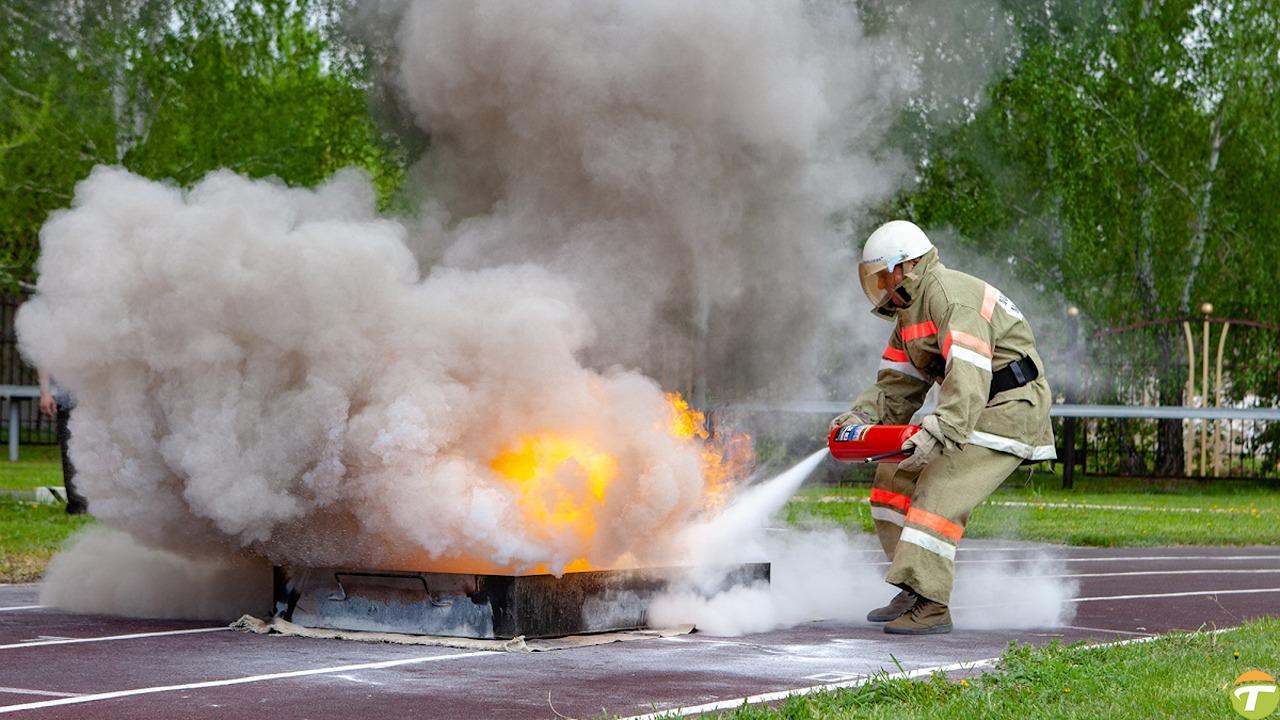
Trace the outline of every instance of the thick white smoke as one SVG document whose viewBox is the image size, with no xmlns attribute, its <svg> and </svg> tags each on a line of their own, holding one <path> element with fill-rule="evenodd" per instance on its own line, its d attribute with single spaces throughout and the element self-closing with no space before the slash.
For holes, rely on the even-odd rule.
<svg viewBox="0 0 1280 720">
<path fill-rule="evenodd" d="M 693 622 L 700 630 L 718 635 L 742 635 L 815 620 L 865 621 L 866 612 L 887 603 L 898 590 L 882 581 L 888 564 L 875 537 L 829 527 L 775 529 L 766 532 L 766 526 L 826 455 L 825 448 L 770 480 L 741 491 L 717 516 L 687 525 L 680 533 L 681 561 L 692 569 L 650 605 L 650 624 L 660 627 Z M 1073 598 L 1079 585 L 1065 573 L 1065 565 L 1045 551 L 1034 554 L 987 552 L 977 555 L 965 553 L 958 567 L 951 605 L 954 622 L 966 629 L 1017 629 L 1061 627 L 1074 618 Z M 724 570 L 738 563 L 771 562 L 771 582 L 726 587 Z"/>
<path fill-rule="evenodd" d="M 28 356 L 75 392 L 72 456 L 94 515 L 150 544 L 204 552 L 248 548 L 274 561 L 307 564 L 394 561 L 416 553 L 438 558 L 465 554 L 522 568 L 546 562 L 553 570 L 581 556 L 601 565 L 650 546 L 700 506 L 703 488 L 698 450 L 667 435 L 668 407 L 657 384 L 632 372 L 589 372 L 574 357 L 591 338 L 590 326 L 568 287 L 537 267 L 517 266 L 475 272 L 441 269 L 421 279 L 397 224 L 376 218 L 368 180 L 349 172 L 312 192 L 216 172 L 189 192 L 102 167 L 78 187 L 74 204 L 44 227 L 39 292 L 21 311 L 18 328 Z M 600 529 L 587 545 L 569 526 L 525 523 L 519 496 L 487 464 L 522 435 L 546 431 L 571 434 L 618 459 L 617 479 L 599 503 Z M 586 502 L 585 474 L 569 462 L 553 490 Z"/>
<path fill-rule="evenodd" d="M 680 623 L 693 623 L 701 633 L 730 636 L 752 633 L 821 619 L 861 621 L 869 609 L 883 604 L 895 591 L 882 582 L 882 574 L 874 562 L 877 558 L 869 552 L 875 539 L 864 536 L 852 536 L 843 530 L 829 529 L 820 531 L 761 533 L 754 538 L 749 552 L 722 555 L 721 560 L 757 561 L 767 558 L 771 564 L 771 582 L 729 588 L 721 592 L 708 592 L 708 585 L 718 581 L 710 565 L 691 574 L 687 585 L 675 585 L 651 604 L 649 610 L 650 623 L 658 628 Z"/>
<path fill-rule="evenodd" d="M 434 203 L 427 211 L 447 231 L 432 256 L 450 266 L 474 268 L 519 260 L 549 268 L 575 286 L 602 335 L 588 355 L 593 364 L 638 367 L 674 388 L 692 387 L 738 397 L 761 392 L 816 394 L 820 367 L 841 347 L 882 343 L 885 328 L 873 325 L 852 279 L 851 242 L 834 219 L 882 200 L 899 185 L 907 167 L 884 143 L 885 130 L 916 81 L 905 53 L 891 51 L 890 41 L 865 36 L 852 3 L 802 0 L 754 0 L 610 2 L 467 0 L 404 3 L 394 0 L 374 6 L 396 20 L 392 83 L 405 110 L 430 138 L 430 151 L 418 174 Z M 875 327 L 875 342 L 861 341 L 854 327 Z"/>
<path fill-rule="evenodd" d="M 833 620 L 866 624 L 866 612 L 886 604 L 899 591 L 882 580 L 888 565 L 874 537 L 848 534 L 845 530 L 830 528 L 772 532 L 760 535 L 751 552 L 722 557 L 755 562 L 767 557 L 771 564 L 771 582 L 707 592 L 719 580 L 712 565 L 700 569 L 683 585 L 675 585 L 650 605 L 650 623 L 657 628 L 692 622 L 701 631 L 714 635 L 735 636 L 820 620 Z M 950 609 L 957 630 L 1060 628 L 1074 619 L 1078 582 L 1063 576 L 1064 564 L 1047 554 L 1002 556 L 998 553 L 961 554 L 961 559 L 982 558 L 985 562 L 958 564 Z"/>
<path fill-rule="evenodd" d="M 52 560 L 47 568 L 40 595 L 40 603 L 76 612 L 105 613 L 137 617 L 199 619 L 231 621 L 246 613 L 264 613 L 271 607 L 272 569 L 260 558 L 230 555 L 194 558 L 139 545 L 129 534 L 94 524 L 78 534 L 67 549 Z"/>
<path fill-rule="evenodd" d="M 461 558 L 503 566 L 560 568 L 582 556 L 595 564 L 665 562 L 705 497 L 699 450 L 665 432 L 668 409 L 658 384 L 738 398 L 757 393 L 818 394 L 820 369 L 848 347 L 881 347 L 887 327 L 870 318 L 852 280 L 851 244 L 841 224 L 898 187 L 907 167 L 884 143 L 887 127 L 918 79 L 898 44 L 865 35 L 852 4 L 835 0 L 753 0 L 610 2 L 495 0 L 361 3 L 369 17 L 393 23 L 386 84 L 431 143 L 415 176 L 422 192 L 422 215 L 409 224 L 377 217 L 369 181 L 350 171 L 311 191 L 218 172 L 187 191 L 101 167 L 78 187 L 72 208 L 53 217 L 42 232 L 39 291 L 18 317 L 19 334 L 28 357 L 77 394 L 71 452 L 94 514 L 144 544 L 202 558 L 246 554 L 297 565 L 398 563 Z M 521 436 L 545 432 L 572 436 L 617 459 L 616 479 L 598 500 L 585 469 L 566 463 L 538 500 L 591 505 L 598 520 L 591 538 L 562 523 L 530 523 L 520 495 L 488 465 Z"/>
</svg>

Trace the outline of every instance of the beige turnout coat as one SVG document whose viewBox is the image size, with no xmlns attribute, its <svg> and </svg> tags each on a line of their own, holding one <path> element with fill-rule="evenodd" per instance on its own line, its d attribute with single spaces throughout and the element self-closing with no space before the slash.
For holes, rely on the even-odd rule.
<svg viewBox="0 0 1280 720">
<path fill-rule="evenodd" d="M 1051 393 L 1030 326 L 1013 302 L 991 285 L 975 277 L 945 267 L 931 249 L 908 275 L 902 287 L 912 296 L 909 306 L 896 309 L 895 327 L 881 361 L 876 382 L 856 400 L 853 407 L 886 424 L 905 424 L 920 407 L 932 383 L 940 384 L 936 414 L 948 447 L 962 447 L 970 443 L 1034 461 L 1056 458 L 1049 414 Z M 988 397 L 993 371 L 1023 357 L 1033 358 L 1040 376 L 1029 384 Z"/>
</svg>

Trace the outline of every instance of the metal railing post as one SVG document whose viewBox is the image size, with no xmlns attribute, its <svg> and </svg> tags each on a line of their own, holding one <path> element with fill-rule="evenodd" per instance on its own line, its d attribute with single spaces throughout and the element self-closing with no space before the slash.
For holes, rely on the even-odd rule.
<svg viewBox="0 0 1280 720">
<path fill-rule="evenodd" d="M 8 405 L 8 418 L 7 422 L 8 430 L 8 453 L 10 462 L 16 462 L 19 457 L 19 428 L 20 424 L 19 409 L 17 399 L 11 396 L 7 399 Z"/>
<path fill-rule="evenodd" d="M 1064 418 L 1063 440 L 1064 446 L 1063 468 L 1062 489 L 1073 489 L 1075 458 L 1076 427 L 1078 420 L 1074 417 Z"/>
<path fill-rule="evenodd" d="M 1182 321 L 1187 347 L 1188 372 L 1185 405 L 1192 406 L 1195 398 L 1195 355 L 1194 342 L 1189 321 Z M 1194 446 L 1195 434 L 1193 421 L 1184 420 L 1184 473 L 1190 470 L 1194 456 Z"/>
<path fill-rule="evenodd" d="M 1068 356 L 1071 360 L 1068 380 L 1064 395 L 1068 403 L 1078 402 L 1079 395 L 1078 390 L 1081 379 L 1079 369 L 1079 310 L 1075 305 L 1067 308 L 1067 344 Z M 1073 488 L 1076 459 L 1076 442 L 1077 418 L 1066 417 L 1063 424 L 1063 473 L 1062 486 L 1064 490 Z"/>
<path fill-rule="evenodd" d="M 1231 322 L 1229 320 L 1224 322 L 1219 339 L 1216 361 L 1214 398 L 1215 396 L 1215 407 L 1222 407 L 1223 363 L 1223 358 L 1226 339 Z M 1213 464 L 1214 477 L 1219 477 L 1221 472 L 1222 448 L 1222 420 L 1215 421 Z M 1229 434 L 1231 426 L 1229 419 L 1226 424 Z"/>
<path fill-rule="evenodd" d="M 1202 377 L 1201 381 L 1202 407 L 1209 407 L 1209 395 L 1208 390 L 1209 368 L 1210 326 L 1209 319 L 1213 309 L 1211 303 L 1204 303 L 1200 308 L 1203 315 L 1202 360 Z M 1208 420 L 1202 420 L 1200 424 L 1200 448 L 1198 472 L 1201 477 L 1206 476 L 1207 440 Z"/>
</svg>

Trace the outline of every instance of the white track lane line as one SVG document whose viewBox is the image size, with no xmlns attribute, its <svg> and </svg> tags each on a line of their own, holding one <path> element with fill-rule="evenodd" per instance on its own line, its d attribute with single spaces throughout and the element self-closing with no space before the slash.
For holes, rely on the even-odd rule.
<svg viewBox="0 0 1280 720">
<path fill-rule="evenodd" d="M 1195 506 L 1157 506 L 1118 504 L 1079 503 L 1071 502 L 1001 501 L 986 500 L 983 505 L 1001 507 L 1052 509 L 1110 510 L 1144 512 L 1243 514 L 1270 514 L 1275 511 L 1268 509 L 1259 510 L 1254 508 L 1207 508 Z M 846 496 L 822 496 L 814 499 L 801 498 L 796 500 L 802 503 L 808 502 L 822 504 L 854 503 L 865 505 L 870 504 L 870 499 L 866 497 Z"/>
<path fill-rule="evenodd" d="M 1182 597 L 1272 593 L 1280 593 L 1280 587 L 1275 588 L 1239 589 L 1195 591 L 1105 596 L 1094 596 L 1065 599 L 1061 602 L 1070 603 L 1080 603 L 1102 601 L 1112 601 L 1142 599 L 1152 599 Z M 988 603 L 983 604 L 955 605 L 953 609 L 966 610 L 993 608 L 1017 607 L 1020 603 Z"/>
<path fill-rule="evenodd" d="M 1119 600 L 1164 598 L 1172 597 L 1209 596 L 1242 594 L 1275 593 L 1280 592 L 1280 587 L 1274 588 L 1241 589 L 1160 593 L 1123 595 L 1077 598 L 1066 600 L 1066 602 L 1085 602 Z"/>
<path fill-rule="evenodd" d="M 45 605 L 26 605 L 22 606 L 0 607 L 0 612 L 11 611 L 17 611 L 38 609 L 45 608 Z"/>
<path fill-rule="evenodd" d="M 1187 561 L 1196 560 L 1219 561 L 1237 561 L 1280 560 L 1280 555 L 1234 556 L 1140 556 L 1118 557 L 1063 557 L 1046 554 L 1040 557 L 1024 558 L 1011 558 L 984 560 L 956 559 L 956 564 L 1001 564 L 1020 563 L 1027 564 L 1045 561 L 1069 563 L 1080 562 L 1120 562 L 1143 561 Z M 887 561 L 865 563 L 871 566 L 888 566 L 892 563 Z"/>
<path fill-rule="evenodd" d="M 1151 599 L 1181 597 L 1269 593 L 1280 592 L 1280 587 L 1275 588 L 1240 589 L 1192 591 L 1161 593 L 1118 595 L 1112 596 L 1093 596 L 1065 599 L 1061 602 L 1072 603 L 1141 599 Z M 984 608 L 992 608 L 1015 607 L 1021 603 L 988 603 L 984 604 L 956 605 L 955 609 L 969 610 Z"/>
<path fill-rule="evenodd" d="M 987 560 L 958 560 L 958 562 L 986 562 L 990 563 L 1023 562 L 1045 558 L 1070 562 L 1107 562 L 1133 560 L 1228 560 L 1232 561 L 1255 560 L 1280 560 L 1280 555 L 1191 555 L 1078 557 L 1059 556 L 1052 553 L 1063 551 L 1084 551 L 1096 549 L 1082 546 L 1072 546 L 1054 545 L 1039 547 L 967 547 L 962 545 L 957 548 L 957 554 L 964 555 L 1022 552 L 1038 555 L 1034 558 L 1013 557 Z M 881 548 L 853 548 L 851 552 L 875 554 L 884 554 Z M 1095 548 L 1101 552 L 1108 548 Z M 888 565 L 888 562 L 875 563 Z"/>
<path fill-rule="evenodd" d="M 1107 504 L 1073 503 L 1050 502 L 1046 503 L 1022 501 L 986 501 L 985 505 L 1004 507 L 1024 507 L 1046 509 L 1116 510 L 1123 511 L 1146 512 L 1195 513 L 1240 514 L 1253 514 L 1255 510 L 1248 508 L 1231 508 L 1171 507 Z M 1271 514 L 1271 510 L 1260 510 L 1258 514 Z"/>
<path fill-rule="evenodd" d="M 742 697 L 694 706 L 674 708 L 662 711 L 627 717 L 621 720 L 659 720 L 663 718 L 682 717 L 718 711 L 735 709 L 745 704 L 755 704 L 782 700 L 795 696 L 802 696 L 837 689 L 858 687 L 868 684 L 876 679 L 912 679 L 931 675 L 935 672 L 965 671 L 990 667 L 1001 659 L 994 657 L 974 661 L 954 663 L 871 677 L 866 676 L 850 680 Z M 1155 635 L 1087 646 L 1085 650 L 1100 649 L 1152 642 L 1162 637 Z M 1205 633 L 1189 633 L 1213 635 L 1234 631 L 1237 627 L 1216 629 Z"/>
<path fill-rule="evenodd" d="M 1150 571 L 1126 571 L 1109 573 L 1103 572 L 1093 573 L 1057 574 L 1038 574 L 1022 576 L 1028 578 L 1051 578 L 1055 579 L 1064 578 L 1113 577 L 1178 575 L 1211 574 L 1215 575 L 1228 574 L 1271 574 L 1280 573 L 1280 568 L 1276 569 L 1206 569 L 1184 570 Z"/>
<path fill-rule="evenodd" d="M 1057 549 L 1065 546 L 1043 547 L 991 547 L 980 546 L 976 547 L 958 547 L 956 551 L 967 553 L 1010 552 L 1026 551 L 1027 552 L 1036 551 L 1043 552 L 1049 549 Z M 879 554 L 883 554 L 883 549 L 879 547 L 872 548 L 853 548 L 848 551 L 855 552 Z"/>
<path fill-rule="evenodd" d="M 375 670 L 422 663 L 458 660 L 504 653 L 491 651 L 477 651 L 450 655 L 438 655 L 293 671 L 176 685 L 158 686 L 83 695 L 46 701 L 0 706 L 0 714 L 67 705 L 93 702 L 140 695 L 228 686 L 317 675 L 333 674 L 364 670 Z"/>
<path fill-rule="evenodd" d="M 22 642 L 0 645 L 0 650 L 4 650 L 59 645 L 113 641 L 166 636 L 205 633 L 232 630 L 227 626 L 150 632 L 86 638 L 63 638 Z"/>
<path fill-rule="evenodd" d="M 82 694 L 21 688 L 5 687 L 0 687 L 0 694 L 20 694 L 44 696 L 64 698 L 65 697 L 77 697 Z"/>
<path fill-rule="evenodd" d="M 1201 555 L 1132 556 L 1088 557 L 1059 557 L 1047 554 L 1044 559 L 1063 562 L 1118 562 L 1141 561 L 1181 561 L 1200 560 L 1223 561 L 1243 561 L 1280 560 L 1280 555 L 1235 555 L 1223 556 Z M 955 562 L 980 563 L 995 563 L 1026 562 L 1030 559 L 1018 558 L 996 560 L 959 560 Z"/>
<path fill-rule="evenodd" d="M 1118 634 L 1145 637 L 1150 637 L 1154 635 L 1153 633 L 1138 632 L 1106 628 L 1099 628 L 1082 626 L 1066 625 L 1057 627 L 1062 628 L 1073 629 L 1085 631 L 1100 632 L 1114 633 Z"/>
</svg>

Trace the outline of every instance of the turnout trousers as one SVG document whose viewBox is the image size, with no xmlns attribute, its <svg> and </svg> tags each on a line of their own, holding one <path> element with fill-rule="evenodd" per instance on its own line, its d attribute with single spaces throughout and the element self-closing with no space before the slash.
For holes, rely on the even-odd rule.
<svg viewBox="0 0 1280 720">
<path fill-rule="evenodd" d="M 970 443 L 959 449 L 945 451 L 918 473 L 901 471 L 896 464 L 883 463 L 877 468 L 870 500 L 877 535 L 891 564 L 885 581 L 942 604 L 949 604 L 954 579 L 956 550 L 971 512 L 1010 476 L 1022 462 L 1021 458 Z"/>
</svg>

